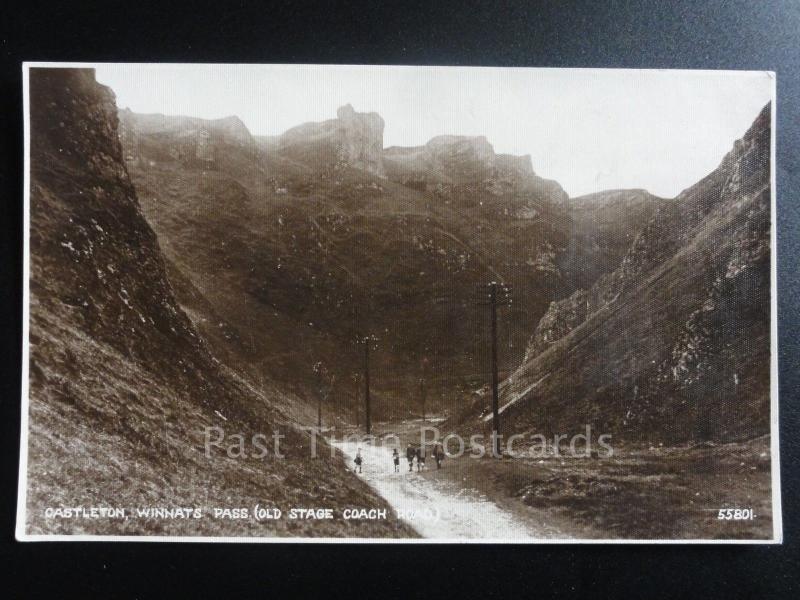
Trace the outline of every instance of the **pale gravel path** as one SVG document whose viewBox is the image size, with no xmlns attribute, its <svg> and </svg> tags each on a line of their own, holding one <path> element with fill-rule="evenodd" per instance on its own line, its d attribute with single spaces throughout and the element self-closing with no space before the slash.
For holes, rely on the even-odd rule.
<svg viewBox="0 0 800 600">
<path fill-rule="evenodd" d="M 349 469 L 354 466 L 353 460 L 359 447 L 364 460 L 361 477 L 391 505 L 409 525 L 425 538 L 456 540 L 472 539 L 506 541 L 523 541 L 555 537 L 559 534 L 553 530 L 545 531 L 534 530 L 530 523 L 516 517 L 512 512 L 502 509 L 478 491 L 470 489 L 462 489 L 452 482 L 422 477 L 415 472 L 409 473 L 404 449 L 400 448 L 401 457 L 400 472 L 394 473 L 391 448 L 351 441 L 330 441 L 344 453 Z M 429 466 L 434 460 L 428 457 Z"/>
</svg>

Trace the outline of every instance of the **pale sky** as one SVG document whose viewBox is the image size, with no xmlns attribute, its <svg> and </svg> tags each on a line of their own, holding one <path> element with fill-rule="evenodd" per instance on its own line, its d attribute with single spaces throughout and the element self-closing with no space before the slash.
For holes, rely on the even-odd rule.
<svg viewBox="0 0 800 600">
<path fill-rule="evenodd" d="M 334 118 L 338 107 L 350 102 L 358 112 L 377 112 L 385 119 L 384 145 L 419 146 L 439 134 L 485 135 L 497 153 L 530 154 L 536 174 L 558 181 L 570 196 L 617 188 L 644 188 L 657 195 L 671 198 L 713 170 L 736 139 L 740 138 L 773 94 L 773 76 L 764 72 L 595 70 L 501 68 L 250 65 L 96 65 L 98 80 L 115 90 L 118 106 L 138 112 L 217 118 L 237 114 L 253 134 L 277 134 L 303 122 Z"/>
</svg>

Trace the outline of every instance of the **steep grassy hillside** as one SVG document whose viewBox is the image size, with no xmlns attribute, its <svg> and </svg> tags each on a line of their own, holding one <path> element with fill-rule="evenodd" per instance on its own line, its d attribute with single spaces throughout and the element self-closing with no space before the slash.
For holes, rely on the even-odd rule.
<svg viewBox="0 0 800 600">
<path fill-rule="evenodd" d="M 47 519 L 43 511 L 48 507 L 183 507 L 226 508 L 274 505 L 286 510 L 291 507 L 387 506 L 367 486 L 324 450 L 318 459 L 310 459 L 308 437 L 293 426 L 296 399 L 278 392 L 266 381 L 257 389 L 219 363 L 176 300 L 156 235 L 145 220 L 124 163 L 117 128 L 117 112 L 112 91 L 95 83 L 93 70 L 31 68 L 30 74 L 31 115 L 30 432 L 28 452 L 27 533 L 360 536 L 405 536 L 413 533 L 395 521 L 355 522 L 268 521 L 112 519 Z M 203 453 L 204 432 L 207 426 L 221 426 L 230 434 L 284 436 L 280 448 L 288 458 L 230 458 L 221 450 Z M 204 161 L 203 153 L 191 152 L 187 162 Z"/>
<path fill-rule="evenodd" d="M 578 288 L 589 288 L 603 275 L 617 268 L 639 232 L 648 222 L 664 199 L 656 197 L 641 189 L 609 190 L 569 199 L 567 207 L 573 223 L 568 247 L 557 259 L 558 265 L 567 278 Z"/>
<path fill-rule="evenodd" d="M 715 171 L 671 201 L 664 201 L 631 245 L 620 266 L 588 288 L 552 305 L 536 329 L 523 364 L 503 385 L 501 401 L 504 430 L 567 433 L 581 431 L 587 423 L 597 432 L 614 434 L 618 440 L 640 440 L 650 443 L 707 440 L 726 441 L 751 439 L 769 433 L 770 302 L 770 110 L 768 105 Z M 486 400 L 480 400 L 460 418 L 463 427 L 486 427 Z"/>
</svg>

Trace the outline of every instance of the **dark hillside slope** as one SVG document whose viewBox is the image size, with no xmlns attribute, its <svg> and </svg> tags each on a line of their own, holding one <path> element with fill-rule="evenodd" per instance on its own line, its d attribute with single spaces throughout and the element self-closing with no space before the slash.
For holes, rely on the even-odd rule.
<svg viewBox="0 0 800 600">
<path fill-rule="evenodd" d="M 621 189 L 604 191 L 570 199 L 567 206 L 572 222 L 572 229 L 568 248 L 556 259 L 559 267 L 577 288 L 589 288 L 603 275 L 617 268 L 640 230 L 646 225 L 664 199 L 654 196 L 643 189 Z"/>
<path fill-rule="evenodd" d="M 353 373 L 361 371 L 361 348 L 353 343 L 358 334 L 372 333 L 381 339 L 371 357 L 376 419 L 417 411 L 419 377 L 429 377 L 429 406 L 440 406 L 486 377 L 481 352 L 486 340 L 476 317 L 476 285 L 494 280 L 515 284 L 517 293 L 513 316 L 516 327 L 505 332 L 501 358 L 505 369 L 519 364 L 532 329 L 552 301 L 575 290 L 561 275 L 554 259 L 567 243 L 570 226 L 564 207 L 565 194 L 557 184 L 535 177 L 528 157 L 497 156 L 486 140 L 448 136 L 433 142 L 438 180 L 422 181 L 401 162 L 393 161 L 385 178 L 381 174 L 391 161 L 381 154 L 383 124 L 379 116 L 343 107 L 335 120 L 301 125 L 266 143 L 257 142 L 260 154 L 254 158 L 243 150 L 225 153 L 229 163 L 202 164 L 181 159 L 178 147 L 202 128 L 214 139 L 216 123 L 185 118 L 186 128 L 152 128 L 155 118 L 122 110 L 124 154 L 146 218 L 155 230 L 165 254 L 189 286 L 180 286 L 179 302 L 188 305 L 180 290 L 196 287 L 220 320 L 192 310 L 192 318 L 230 363 L 253 379 L 265 373 L 315 400 L 313 364 L 321 360 L 338 379 L 325 414 L 339 407 L 350 418 L 355 417 Z"/>
<path fill-rule="evenodd" d="M 95 83 L 93 70 L 33 68 L 30 72 L 31 121 L 30 272 L 30 348 L 27 533 L 201 535 L 397 536 L 413 534 L 397 522 L 320 522 L 191 520 L 109 519 L 47 519 L 44 508 L 65 506 L 143 508 L 155 506 L 221 508 L 273 504 L 283 509 L 310 504 L 324 507 L 387 506 L 326 450 L 315 460 L 309 459 L 308 440 L 276 406 L 291 407 L 292 400 L 270 389 L 258 391 L 220 365 L 176 301 L 156 237 L 144 219 L 126 169 L 117 132 L 117 111 L 111 90 Z M 207 426 L 221 426 L 229 433 L 285 435 L 280 448 L 289 458 L 228 458 L 221 449 L 204 456 L 203 437 Z"/>
<path fill-rule="evenodd" d="M 768 105 L 715 171 L 671 201 L 665 201 L 637 237 L 619 267 L 592 286 L 552 305 L 534 333 L 524 363 L 504 384 L 501 401 L 506 430 L 568 433 L 590 424 L 597 431 L 614 434 L 616 439 L 672 442 L 696 440 L 728 441 L 758 437 L 769 432 L 770 364 L 770 110 Z M 477 415 L 486 406 L 477 406 L 460 418 L 466 426 L 487 425 Z"/>
</svg>

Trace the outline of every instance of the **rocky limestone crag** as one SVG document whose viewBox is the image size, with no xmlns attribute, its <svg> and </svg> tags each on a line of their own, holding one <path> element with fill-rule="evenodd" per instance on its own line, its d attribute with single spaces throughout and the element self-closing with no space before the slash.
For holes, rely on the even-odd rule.
<svg viewBox="0 0 800 600">
<path fill-rule="evenodd" d="M 382 160 L 384 121 L 377 113 L 357 113 L 349 103 L 337 110 L 338 128 L 338 134 L 341 138 L 339 150 L 339 158 L 349 166 L 379 175 L 383 174 Z"/>
<path fill-rule="evenodd" d="M 493 147 L 484 136 L 469 136 L 443 135 L 434 137 L 423 146 L 413 147 L 391 147 L 383 151 L 389 177 L 407 185 L 447 183 L 472 183 L 482 181 L 494 175 L 496 157 Z"/>
<path fill-rule="evenodd" d="M 508 154 L 497 154 L 495 157 L 495 166 L 500 173 L 507 175 L 526 177 L 535 175 L 530 155 L 517 156 Z"/>
<path fill-rule="evenodd" d="M 318 170 L 334 169 L 348 167 L 365 171 L 380 176 L 384 174 L 382 155 L 383 145 L 384 120 L 375 112 L 363 113 L 357 112 L 348 104 L 337 109 L 337 118 L 321 122 L 306 123 L 290 129 L 282 134 L 277 141 L 277 151 L 300 162 L 311 166 Z"/>
<path fill-rule="evenodd" d="M 434 168 L 448 173 L 449 177 L 455 181 L 468 180 L 481 180 L 490 177 L 495 164 L 495 153 L 493 147 L 484 136 L 471 137 L 467 136 L 443 135 L 430 139 L 425 146 L 425 159 L 428 164 L 428 168 Z"/>
<path fill-rule="evenodd" d="M 415 189 L 432 192 L 443 197 L 469 193 L 489 194 L 496 197 L 512 195 L 516 192 L 523 192 L 539 197 L 546 197 L 554 203 L 565 202 L 569 198 L 557 182 L 538 177 L 534 171 L 529 155 L 517 156 L 506 154 L 496 154 L 492 146 L 484 136 L 441 135 L 433 138 L 423 146 L 413 147 L 390 147 L 384 150 L 384 162 L 389 179 Z M 531 218 L 537 216 L 524 205 L 516 204 L 510 209 L 523 216 L 527 210 Z"/>
<path fill-rule="evenodd" d="M 125 162 L 140 164 L 145 154 L 152 155 L 152 149 L 158 145 L 161 154 L 154 158 L 152 156 L 147 160 L 157 164 L 164 161 L 178 161 L 184 164 L 204 166 L 214 168 L 227 152 L 242 151 L 252 154 L 256 153 L 257 145 L 255 140 L 239 117 L 231 116 L 219 119 L 205 119 L 157 114 L 137 114 L 127 108 L 119 111 L 119 136 L 126 150 Z"/>
</svg>

